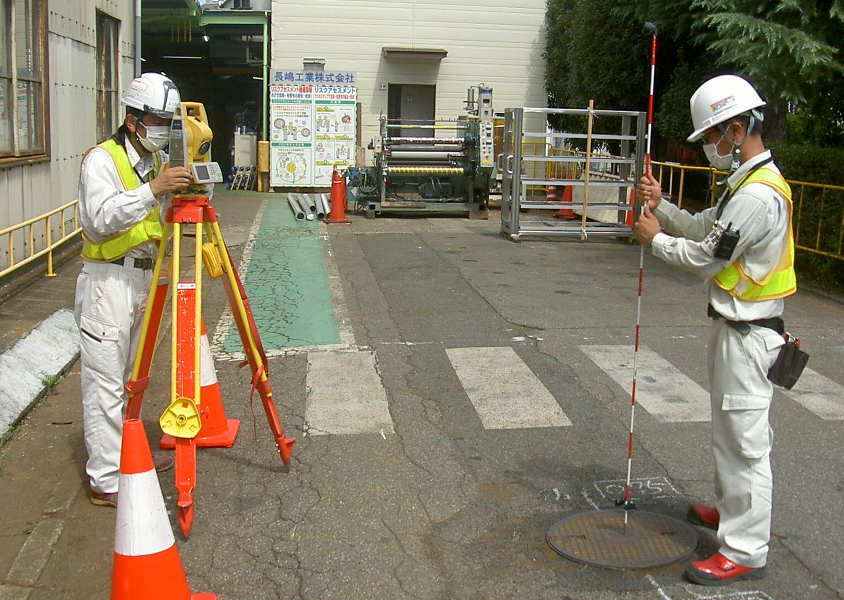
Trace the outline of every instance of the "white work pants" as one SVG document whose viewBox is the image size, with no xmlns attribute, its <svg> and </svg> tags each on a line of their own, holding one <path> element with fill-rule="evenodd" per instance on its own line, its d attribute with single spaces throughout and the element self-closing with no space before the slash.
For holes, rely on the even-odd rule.
<svg viewBox="0 0 844 600">
<path fill-rule="evenodd" d="M 770 457 L 773 435 L 768 416 L 773 394 L 773 386 L 766 376 L 784 342 L 782 337 L 773 330 L 754 326 L 749 333 L 742 335 L 723 321 L 714 319 L 709 341 L 708 362 L 711 386 L 712 442 L 715 465 L 715 488 L 720 519 L 717 535 L 721 554 L 739 565 L 754 568 L 766 565 L 770 535 L 773 485 Z"/>
<path fill-rule="evenodd" d="M 77 280 L 75 302 L 75 314 L 81 337 L 81 383 L 84 438 L 88 455 L 86 470 L 89 477 L 91 490 L 102 493 L 117 492 L 122 428 L 126 397 L 125 385 L 131 374 L 153 271 L 106 263 L 96 263 L 85 261 Z"/>
</svg>

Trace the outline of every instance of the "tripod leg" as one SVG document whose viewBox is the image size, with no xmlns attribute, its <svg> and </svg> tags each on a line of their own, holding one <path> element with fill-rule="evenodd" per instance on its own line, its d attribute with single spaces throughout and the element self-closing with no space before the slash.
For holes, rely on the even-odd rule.
<svg viewBox="0 0 844 600">
<path fill-rule="evenodd" d="M 177 519 L 181 531 L 185 538 L 189 536 L 194 514 L 194 506 L 193 491 L 195 486 L 196 468 L 196 447 L 194 438 L 176 438 L 175 457 L 175 481 L 177 492 Z"/>
<path fill-rule="evenodd" d="M 213 221 L 211 225 L 223 264 L 225 275 L 223 283 L 253 378 L 252 388 L 258 390 L 267 419 L 285 468 L 289 470 L 291 463 L 290 454 L 294 439 L 286 438 L 273 401 L 271 388 L 267 376 L 267 361 L 260 344 L 260 340 L 243 287 L 237 274 L 233 267 L 230 254 L 224 242 L 217 222 Z"/>
<path fill-rule="evenodd" d="M 173 428 L 164 432 L 175 434 L 176 440 L 175 462 L 176 466 L 175 484 L 177 492 L 178 521 L 183 534 L 188 537 L 193 519 L 193 493 L 196 475 L 196 446 L 195 437 L 201 427 L 197 405 L 199 398 L 199 373 L 198 314 L 201 301 L 201 271 L 196 276 L 197 281 L 178 281 L 172 298 L 173 318 L 171 358 L 173 375 L 171 389 L 173 401 L 164 415 L 176 415 L 167 422 Z M 179 263 L 181 248 L 181 224 L 174 223 L 173 262 L 174 275 L 179 277 Z M 196 244 L 201 245 L 201 229 L 196 225 Z M 193 423 L 194 427 L 184 427 Z"/>
<path fill-rule="evenodd" d="M 142 399 L 149 382 L 149 371 L 154 353 L 169 285 L 169 277 L 161 277 L 162 265 L 166 251 L 166 244 L 170 230 L 170 223 L 165 223 L 162 237 L 159 247 L 154 269 L 138 346 L 136 350 L 132 375 L 126 386 L 128 398 L 125 419 L 135 419 L 139 418 Z"/>
</svg>

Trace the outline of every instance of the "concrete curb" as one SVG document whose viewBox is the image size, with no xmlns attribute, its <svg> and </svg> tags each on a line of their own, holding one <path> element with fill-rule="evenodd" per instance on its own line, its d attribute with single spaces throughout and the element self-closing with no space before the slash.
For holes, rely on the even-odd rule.
<svg viewBox="0 0 844 600">
<path fill-rule="evenodd" d="M 7 350 L 0 355 L 0 443 L 4 442 L 11 430 L 46 392 L 51 387 L 53 379 L 64 372 L 78 357 L 80 343 L 78 329 L 71 310 L 61 309 L 52 314 Z"/>
</svg>

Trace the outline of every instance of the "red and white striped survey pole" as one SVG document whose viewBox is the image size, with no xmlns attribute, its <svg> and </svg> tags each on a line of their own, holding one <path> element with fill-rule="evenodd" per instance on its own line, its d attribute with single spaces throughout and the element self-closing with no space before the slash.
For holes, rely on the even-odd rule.
<svg viewBox="0 0 844 600">
<path fill-rule="evenodd" d="M 628 441 L 627 474 L 623 500 L 617 503 L 624 505 L 624 525 L 628 524 L 628 511 L 636 508 L 634 503 L 630 501 L 630 494 L 633 448 L 637 377 L 637 361 L 639 344 L 644 254 L 644 245 L 640 245 L 637 296 L 637 309 L 634 340 L 633 377 L 631 391 L 631 400 L 630 423 Z M 645 171 L 646 175 L 651 175 L 651 144 L 652 130 L 657 34 L 657 28 L 652 22 L 645 22 L 645 32 L 651 34 L 650 68 L 650 81 L 647 114 L 647 123 L 645 165 Z"/>
</svg>

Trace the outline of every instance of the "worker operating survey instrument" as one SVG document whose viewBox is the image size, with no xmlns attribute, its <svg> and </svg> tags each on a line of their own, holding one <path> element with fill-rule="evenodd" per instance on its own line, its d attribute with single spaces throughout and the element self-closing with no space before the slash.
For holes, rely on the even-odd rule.
<svg viewBox="0 0 844 600">
<path fill-rule="evenodd" d="M 209 349 L 203 358 L 202 281 L 202 264 L 212 278 L 221 278 L 250 369 L 252 391 L 258 391 L 273 435 L 284 466 L 289 469 L 291 463 L 290 454 L 294 439 L 285 437 L 275 407 L 267 372 L 267 362 L 244 289 L 222 236 L 207 184 L 222 181 L 219 166 L 210 159 L 211 143 L 213 136 L 202 103 L 182 102 L 175 112 L 170 137 L 171 165 L 191 168 L 195 180 L 189 187 L 174 193 L 167 211 L 131 378 L 126 387 L 129 397 L 126 412 L 126 419 L 138 418 L 142 399 L 149 382 L 149 372 L 171 280 L 176 280 L 171 297 L 171 361 L 170 402 L 158 421 L 164 434 L 160 443 L 162 448 L 175 448 L 175 483 L 177 494 L 178 523 L 183 534 L 188 535 L 193 521 L 197 447 L 227 447 L 233 444 L 238 430 L 231 420 L 222 418 L 214 411 L 223 412 L 219 395 L 203 392 L 209 387 L 201 381 L 214 369 Z M 183 269 L 181 264 L 183 227 L 193 226 L 194 260 L 192 271 Z M 173 248 L 166 266 L 164 260 L 170 240 Z"/>
</svg>

